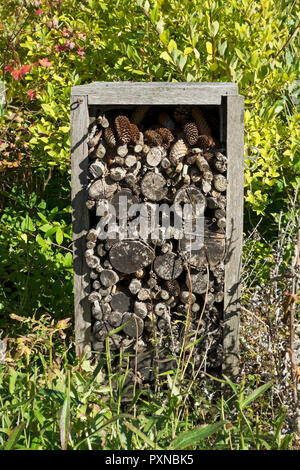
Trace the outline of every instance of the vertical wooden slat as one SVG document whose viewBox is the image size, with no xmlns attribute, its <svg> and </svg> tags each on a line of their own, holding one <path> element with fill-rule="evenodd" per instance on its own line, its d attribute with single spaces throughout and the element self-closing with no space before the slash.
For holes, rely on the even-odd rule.
<svg viewBox="0 0 300 470">
<path fill-rule="evenodd" d="M 228 162 L 228 171 L 227 176 L 228 180 L 227 197 L 226 233 L 227 249 L 225 263 L 224 300 L 224 311 L 223 348 L 224 352 L 223 365 L 223 373 L 234 379 L 239 375 L 239 322 L 240 300 L 240 285 L 243 227 L 243 189 L 244 185 L 243 170 L 244 138 L 243 132 L 244 114 L 243 106 L 245 101 L 241 95 L 224 97 L 226 128 L 226 142 Z"/>
<path fill-rule="evenodd" d="M 88 109 L 87 96 L 71 96 L 71 159 L 72 181 L 72 207 L 73 241 L 74 275 L 74 293 L 75 327 L 76 355 L 89 354 L 91 347 L 91 315 L 89 303 L 87 299 L 89 292 L 89 271 L 86 265 L 84 256 L 85 244 L 85 237 L 89 227 L 89 214 L 86 206 L 87 192 L 86 190 L 88 163 L 87 134 L 89 121 L 88 116 Z"/>
</svg>

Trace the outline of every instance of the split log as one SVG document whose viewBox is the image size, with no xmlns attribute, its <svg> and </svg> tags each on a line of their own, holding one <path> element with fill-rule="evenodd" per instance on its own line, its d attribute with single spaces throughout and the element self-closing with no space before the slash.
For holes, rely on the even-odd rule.
<svg viewBox="0 0 300 470">
<path fill-rule="evenodd" d="M 130 310 L 131 304 L 131 300 L 129 296 L 124 292 L 119 291 L 112 295 L 112 298 L 110 303 L 113 310 L 121 312 L 127 312 Z"/>
<path fill-rule="evenodd" d="M 88 296 L 88 300 L 93 303 L 97 301 L 101 301 L 102 297 L 100 293 L 95 291 L 89 294 L 91 295 Z"/>
<path fill-rule="evenodd" d="M 169 310 L 165 303 L 160 303 L 162 302 L 155 304 L 154 310 L 155 314 L 160 317 L 164 317 L 164 316 L 168 315 L 169 311 Z"/>
<path fill-rule="evenodd" d="M 144 301 L 150 299 L 150 289 L 142 288 L 141 288 L 138 293 L 137 296 L 139 300 Z"/>
<path fill-rule="evenodd" d="M 95 154 L 95 158 L 103 159 L 106 154 L 106 147 L 102 144 L 104 143 L 100 142 L 96 150 Z"/>
<path fill-rule="evenodd" d="M 89 147 L 91 148 L 96 146 L 98 143 L 102 135 L 102 131 L 99 131 L 96 135 L 91 138 L 89 138 L 87 142 Z"/>
<path fill-rule="evenodd" d="M 171 252 L 157 257 L 154 262 L 154 270 L 159 277 L 165 280 L 171 280 L 175 279 L 180 276 L 183 269 L 182 261 L 176 254 Z"/>
<path fill-rule="evenodd" d="M 114 167 L 116 168 L 112 168 L 110 172 L 110 176 L 113 181 L 120 181 L 125 178 L 126 174 L 126 169 L 125 169 L 121 167 Z"/>
<path fill-rule="evenodd" d="M 196 299 L 195 295 L 191 292 L 191 293 L 188 291 L 181 291 L 180 296 L 180 300 L 185 304 L 193 303 L 197 300 Z"/>
<path fill-rule="evenodd" d="M 219 174 L 218 175 L 214 175 L 213 181 L 215 189 L 220 192 L 222 192 L 226 190 L 227 186 L 227 180 L 223 175 Z"/>
<path fill-rule="evenodd" d="M 117 327 L 121 325 L 122 323 L 123 315 L 121 312 L 117 311 L 112 311 L 109 316 L 108 319 L 109 322 L 111 326 Z"/>
<path fill-rule="evenodd" d="M 101 283 L 97 280 L 95 280 L 92 285 L 94 290 L 97 290 L 101 288 Z"/>
<path fill-rule="evenodd" d="M 160 201 L 166 196 L 168 189 L 166 185 L 166 181 L 164 177 L 160 174 L 152 172 L 148 172 L 144 177 L 141 184 L 141 189 L 144 196 L 153 201 Z"/>
<path fill-rule="evenodd" d="M 155 167 L 159 165 L 162 159 L 163 153 L 164 153 L 162 148 L 160 147 L 152 147 L 147 154 L 146 159 L 148 165 Z"/>
<path fill-rule="evenodd" d="M 193 293 L 198 294 L 202 294 L 206 292 L 208 281 L 207 271 L 202 270 L 195 273 L 190 273 L 191 283 L 191 289 Z M 189 289 L 190 291 L 190 280 L 188 275 L 187 273 L 186 280 L 186 285 Z"/>
<path fill-rule="evenodd" d="M 87 241 L 86 246 L 87 249 L 94 249 L 96 245 L 96 243 L 91 241 Z"/>
<path fill-rule="evenodd" d="M 204 215 L 204 210 L 206 206 L 206 200 L 204 196 L 200 190 L 194 186 L 187 186 L 189 187 L 184 187 L 178 190 L 175 196 L 174 201 L 174 207 L 177 214 L 180 215 L 182 214 L 185 215 L 185 221 L 195 219 Z M 192 212 L 190 213 L 187 211 L 182 210 L 185 204 L 190 204 L 192 207 Z"/>
<path fill-rule="evenodd" d="M 128 148 L 126 144 L 124 145 L 122 145 L 118 146 L 117 150 L 117 154 L 121 157 L 125 157 L 128 153 Z"/>
<path fill-rule="evenodd" d="M 90 174 L 95 178 L 101 177 L 105 170 L 103 163 L 97 160 L 96 160 L 90 164 L 89 169 Z"/>
<path fill-rule="evenodd" d="M 134 307 L 134 313 L 139 317 L 143 319 L 148 315 L 148 311 L 147 304 L 144 302 L 135 302 Z"/>
<path fill-rule="evenodd" d="M 114 193 L 117 189 L 117 187 L 116 183 L 111 183 L 111 182 L 107 177 L 105 180 L 101 179 L 102 180 L 96 180 L 89 188 L 89 196 L 91 199 L 95 199 L 97 200 L 102 198 L 106 198 L 109 199 Z"/>
<path fill-rule="evenodd" d="M 100 259 L 96 256 L 93 255 L 86 258 L 86 263 L 89 268 L 94 269 L 98 266 L 100 265 Z"/>
<path fill-rule="evenodd" d="M 122 321 L 123 321 L 123 324 L 129 321 L 130 321 L 123 329 L 124 333 L 131 337 L 136 337 L 141 335 L 143 331 L 144 327 L 144 323 L 142 319 L 138 316 L 132 313 L 128 312 L 124 313 Z"/>
<path fill-rule="evenodd" d="M 223 260 L 225 255 L 225 238 L 223 234 L 219 234 L 214 232 L 207 232 L 205 239 L 205 246 L 206 254 L 210 267 L 212 268 Z"/>
<path fill-rule="evenodd" d="M 114 244 L 110 251 L 109 257 L 112 265 L 117 271 L 128 274 L 133 273 L 144 267 L 148 266 L 152 261 L 154 254 L 153 249 L 147 244 L 137 240 L 125 240 Z"/>
<path fill-rule="evenodd" d="M 112 271 L 114 270 L 104 269 L 100 274 L 100 278 L 102 285 L 104 285 L 106 287 L 110 287 L 114 285 L 119 281 L 119 277 L 116 272 Z"/>
<path fill-rule="evenodd" d="M 130 168 L 136 165 L 137 161 L 137 159 L 135 155 L 127 155 L 125 159 L 125 165 L 129 168 Z"/>
<path fill-rule="evenodd" d="M 139 291 L 140 290 L 142 285 L 140 280 L 136 279 L 132 279 L 130 283 L 128 289 L 129 287 L 130 292 L 134 295 L 136 295 Z"/>
</svg>

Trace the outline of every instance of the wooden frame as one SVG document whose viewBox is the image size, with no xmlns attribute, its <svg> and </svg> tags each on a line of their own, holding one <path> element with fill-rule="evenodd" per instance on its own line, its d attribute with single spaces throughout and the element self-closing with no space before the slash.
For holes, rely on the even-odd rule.
<svg viewBox="0 0 300 470">
<path fill-rule="evenodd" d="M 72 183 L 73 234 L 74 250 L 74 286 L 76 351 L 78 355 L 90 353 L 91 321 L 90 307 L 87 300 L 89 292 L 89 271 L 84 259 L 85 237 L 89 227 L 89 214 L 85 204 L 87 197 L 86 187 L 88 162 L 87 139 L 89 120 L 89 106 L 100 105 L 140 105 L 144 104 L 159 105 L 216 105 L 220 106 L 221 128 L 221 135 L 226 142 L 228 163 L 227 177 L 228 181 L 227 196 L 227 222 L 226 231 L 227 253 L 225 261 L 224 310 L 223 348 L 224 352 L 223 369 L 224 373 L 233 377 L 237 375 L 239 370 L 238 333 L 239 328 L 241 255 L 242 248 L 243 216 L 243 97 L 239 95 L 237 85 L 233 83 L 194 83 L 97 82 L 86 85 L 73 87 L 71 93 L 71 137 Z"/>
</svg>

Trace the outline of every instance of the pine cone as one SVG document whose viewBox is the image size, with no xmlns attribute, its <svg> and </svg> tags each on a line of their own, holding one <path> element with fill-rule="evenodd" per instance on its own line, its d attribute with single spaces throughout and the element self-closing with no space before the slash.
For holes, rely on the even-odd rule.
<svg viewBox="0 0 300 470">
<path fill-rule="evenodd" d="M 171 131 L 167 128 L 163 127 L 160 127 L 156 129 L 156 131 L 162 138 L 163 147 L 167 149 L 174 140 L 174 137 Z"/>
<path fill-rule="evenodd" d="M 183 123 L 187 122 L 189 118 L 190 114 L 190 108 L 186 106 L 178 106 L 175 108 L 174 115 L 174 120 L 175 118 L 176 122 Z"/>
<path fill-rule="evenodd" d="M 120 115 L 116 117 L 115 122 L 115 127 L 118 138 L 121 144 L 124 145 L 129 143 L 132 137 L 132 135 L 131 124 L 127 116 L 121 115 Z"/>
<path fill-rule="evenodd" d="M 109 147 L 115 147 L 117 142 L 116 143 L 116 138 L 113 129 L 110 127 L 106 128 L 105 127 L 104 133 L 104 137 L 106 142 Z"/>
<path fill-rule="evenodd" d="M 158 146 L 162 145 L 163 141 L 162 136 L 155 130 L 146 130 L 144 134 L 144 138 L 145 142 L 149 144 L 151 146 Z"/>
<path fill-rule="evenodd" d="M 150 107 L 149 105 L 141 105 L 136 108 L 135 109 L 132 114 L 130 119 L 133 124 L 139 124 L 142 122 Z"/>
<path fill-rule="evenodd" d="M 175 125 L 173 121 L 167 113 L 163 112 L 161 113 L 160 113 L 158 117 L 158 121 L 163 127 L 168 129 L 171 131 L 173 131 L 175 129 Z"/>
<path fill-rule="evenodd" d="M 177 166 L 182 161 L 184 157 L 188 152 L 188 149 L 186 145 L 182 139 L 179 139 L 175 144 L 174 143 L 170 152 L 170 162 L 171 162 L 173 166 Z"/>
<path fill-rule="evenodd" d="M 195 123 L 193 122 L 189 122 L 184 125 L 184 133 L 187 140 L 190 145 L 195 145 L 197 142 L 199 136 L 198 133 L 198 129 Z"/>
<path fill-rule="evenodd" d="M 140 132 L 138 126 L 134 124 L 131 124 L 131 132 L 132 136 L 131 139 L 131 143 L 134 144 L 134 145 L 138 143 L 140 138 Z"/>
<path fill-rule="evenodd" d="M 174 280 L 167 280 L 169 281 L 165 281 L 164 286 L 171 296 L 178 297 L 181 291 L 180 285 L 179 285 L 178 281 Z"/>
<path fill-rule="evenodd" d="M 200 135 L 198 139 L 197 146 L 198 144 L 199 148 L 204 149 L 211 147 L 214 145 L 214 142 L 212 137 L 207 135 Z"/>
<path fill-rule="evenodd" d="M 207 122 L 201 110 L 195 107 L 193 108 L 192 109 L 192 115 L 196 123 L 198 129 L 199 135 L 204 135 L 211 136 L 211 131 L 210 127 Z"/>
</svg>

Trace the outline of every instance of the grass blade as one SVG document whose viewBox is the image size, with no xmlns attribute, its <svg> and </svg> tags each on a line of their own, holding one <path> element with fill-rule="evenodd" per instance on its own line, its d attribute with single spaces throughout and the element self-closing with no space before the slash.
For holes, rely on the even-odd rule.
<svg viewBox="0 0 300 470">
<path fill-rule="evenodd" d="M 250 395 L 249 394 L 241 404 L 241 409 L 243 409 L 267 390 L 273 385 L 273 381 L 271 381 L 261 386 L 257 389 L 253 391 Z"/>
<path fill-rule="evenodd" d="M 62 450 L 66 450 L 68 446 L 70 435 L 71 423 L 70 400 L 70 371 L 68 371 L 68 377 L 67 392 L 66 397 L 64 401 L 61 413 L 60 420 L 59 429 L 60 427 L 60 438 L 61 446 Z"/>
<path fill-rule="evenodd" d="M 60 419 L 60 438 L 61 446 L 62 450 L 66 450 L 68 445 L 70 433 L 71 424 L 70 413 L 70 398 L 67 396 L 65 399 L 62 409 Z"/>
<path fill-rule="evenodd" d="M 15 446 L 23 431 L 26 425 L 26 423 L 24 422 L 14 428 L 11 432 L 5 445 L 4 450 L 12 450 Z"/>
<path fill-rule="evenodd" d="M 124 425 L 129 429 L 136 434 L 146 443 L 152 448 L 158 450 L 164 450 L 159 447 L 150 439 L 141 431 L 132 424 L 127 421 L 124 420 Z"/>
<path fill-rule="evenodd" d="M 186 431 L 181 434 L 173 441 L 169 447 L 169 450 L 174 449 L 176 450 L 183 449 L 189 446 L 193 446 L 203 439 L 208 437 L 224 426 L 228 422 L 224 421 L 219 422 L 211 425 L 204 425 L 198 428 L 194 429 L 190 431 Z"/>
</svg>

